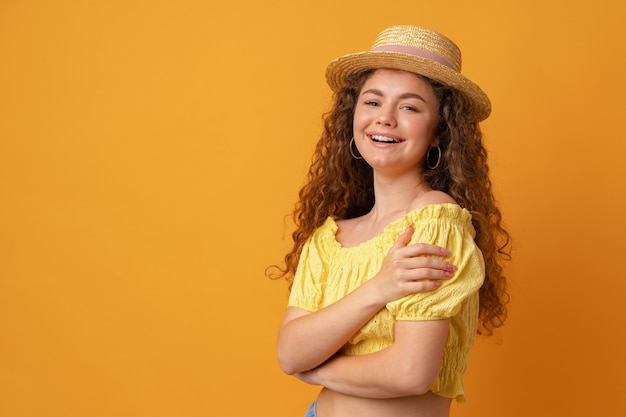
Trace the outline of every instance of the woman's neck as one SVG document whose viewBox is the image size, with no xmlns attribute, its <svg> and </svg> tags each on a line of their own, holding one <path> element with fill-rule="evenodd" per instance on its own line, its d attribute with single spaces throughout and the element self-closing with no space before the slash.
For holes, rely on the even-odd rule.
<svg viewBox="0 0 626 417">
<path fill-rule="evenodd" d="M 374 190 L 375 202 L 368 216 L 371 216 L 372 220 L 378 219 L 382 220 L 388 217 L 392 217 L 398 213 L 406 213 L 417 197 L 431 190 L 420 173 L 416 175 L 407 175 L 403 177 L 390 178 L 377 175 L 374 176 Z"/>
</svg>

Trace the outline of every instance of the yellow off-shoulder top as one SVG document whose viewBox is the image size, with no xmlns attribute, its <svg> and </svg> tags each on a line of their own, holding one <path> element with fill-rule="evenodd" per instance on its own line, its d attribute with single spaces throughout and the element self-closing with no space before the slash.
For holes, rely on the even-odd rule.
<svg viewBox="0 0 626 417">
<path fill-rule="evenodd" d="M 463 402 L 465 398 L 462 376 L 467 367 L 468 356 L 476 334 L 478 317 L 478 291 L 484 280 L 484 264 L 482 254 L 474 242 L 475 231 L 472 225 L 470 212 L 454 204 L 434 204 L 410 211 L 403 217 L 389 224 L 381 234 L 355 247 L 344 247 L 334 238 L 339 227 L 331 216 L 311 235 L 303 248 L 291 291 L 288 305 L 313 312 L 332 304 L 354 290 L 378 272 L 388 251 L 410 223 L 414 224 L 415 230 L 410 243 L 431 243 L 448 249 L 453 253 L 447 260 L 458 267 L 453 277 L 446 281 L 435 291 L 413 294 L 389 303 L 356 333 L 350 339 L 342 349 L 342 353 L 348 355 L 363 355 L 383 349 L 394 343 L 394 325 L 397 320 L 420 320 L 449 319 L 449 335 L 446 343 L 442 367 L 431 389 L 434 393 Z"/>
</svg>

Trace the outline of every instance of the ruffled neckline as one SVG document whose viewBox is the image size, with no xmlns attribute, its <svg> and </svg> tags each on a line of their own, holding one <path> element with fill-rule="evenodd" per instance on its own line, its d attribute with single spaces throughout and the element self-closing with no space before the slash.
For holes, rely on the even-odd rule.
<svg viewBox="0 0 626 417">
<path fill-rule="evenodd" d="M 336 218 L 329 216 L 325 223 L 325 227 L 331 235 L 329 239 L 336 248 L 347 251 L 354 250 L 379 244 L 381 240 L 394 236 L 394 238 L 405 230 L 409 223 L 413 223 L 419 220 L 428 220 L 446 218 L 457 218 L 469 225 L 473 234 L 473 227 L 471 224 L 471 215 L 469 211 L 456 204 L 448 203 L 442 203 L 438 204 L 431 204 L 410 210 L 401 217 L 389 223 L 383 230 L 383 232 L 368 239 L 355 246 L 344 246 L 336 239 L 336 235 L 339 228 L 336 222 Z"/>
</svg>

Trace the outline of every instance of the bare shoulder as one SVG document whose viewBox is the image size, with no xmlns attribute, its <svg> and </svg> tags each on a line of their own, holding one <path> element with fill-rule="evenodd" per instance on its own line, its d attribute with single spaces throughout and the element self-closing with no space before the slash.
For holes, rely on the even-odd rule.
<svg viewBox="0 0 626 417">
<path fill-rule="evenodd" d="M 411 203 L 410 208 L 411 210 L 423 207 L 428 205 L 439 204 L 458 204 L 451 196 L 444 192 L 435 190 L 431 190 L 416 197 Z"/>
<path fill-rule="evenodd" d="M 359 230 L 358 226 L 362 221 L 363 216 L 360 217 L 347 219 L 339 219 L 335 220 L 335 225 L 336 223 L 338 229 L 335 236 L 338 241 L 341 242 L 347 239 L 347 237 L 353 236 L 355 232 Z"/>
<path fill-rule="evenodd" d="M 335 222 L 340 229 L 351 229 L 355 227 L 359 222 L 361 220 L 361 216 L 356 218 L 342 219 L 336 219 Z"/>
</svg>

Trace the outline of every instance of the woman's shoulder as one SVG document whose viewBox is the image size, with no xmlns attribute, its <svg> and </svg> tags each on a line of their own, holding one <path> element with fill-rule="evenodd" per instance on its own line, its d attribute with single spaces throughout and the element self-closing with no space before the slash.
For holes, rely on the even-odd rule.
<svg viewBox="0 0 626 417">
<path fill-rule="evenodd" d="M 421 194 L 414 198 L 409 207 L 409 211 L 411 211 L 432 205 L 447 204 L 458 204 L 451 196 L 444 192 L 436 190 L 432 190 Z"/>
<path fill-rule="evenodd" d="M 326 240 L 330 237 L 334 236 L 337 230 L 337 220 L 332 216 L 328 216 L 322 224 L 315 229 L 312 233 L 310 238 L 317 240 Z"/>
<path fill-rule="evenodd" d="M 472 230 L 472 216 L 470 212 L 460 206 L 451 196 L 444 192 L 434 190 L 422 194 L 414 199 L 405 217 L 410 222 L 428 222 L 458 224 L 465 226 Z"/>
<path fill-rule="evenodd" d="M 339 229 L 353 228 L 362 220 L 363 216 L 359 216 L 361 217 L 349 218 L 347 219 L 331 218 L 330 222 L 335 224 Z"/>
</svg>

